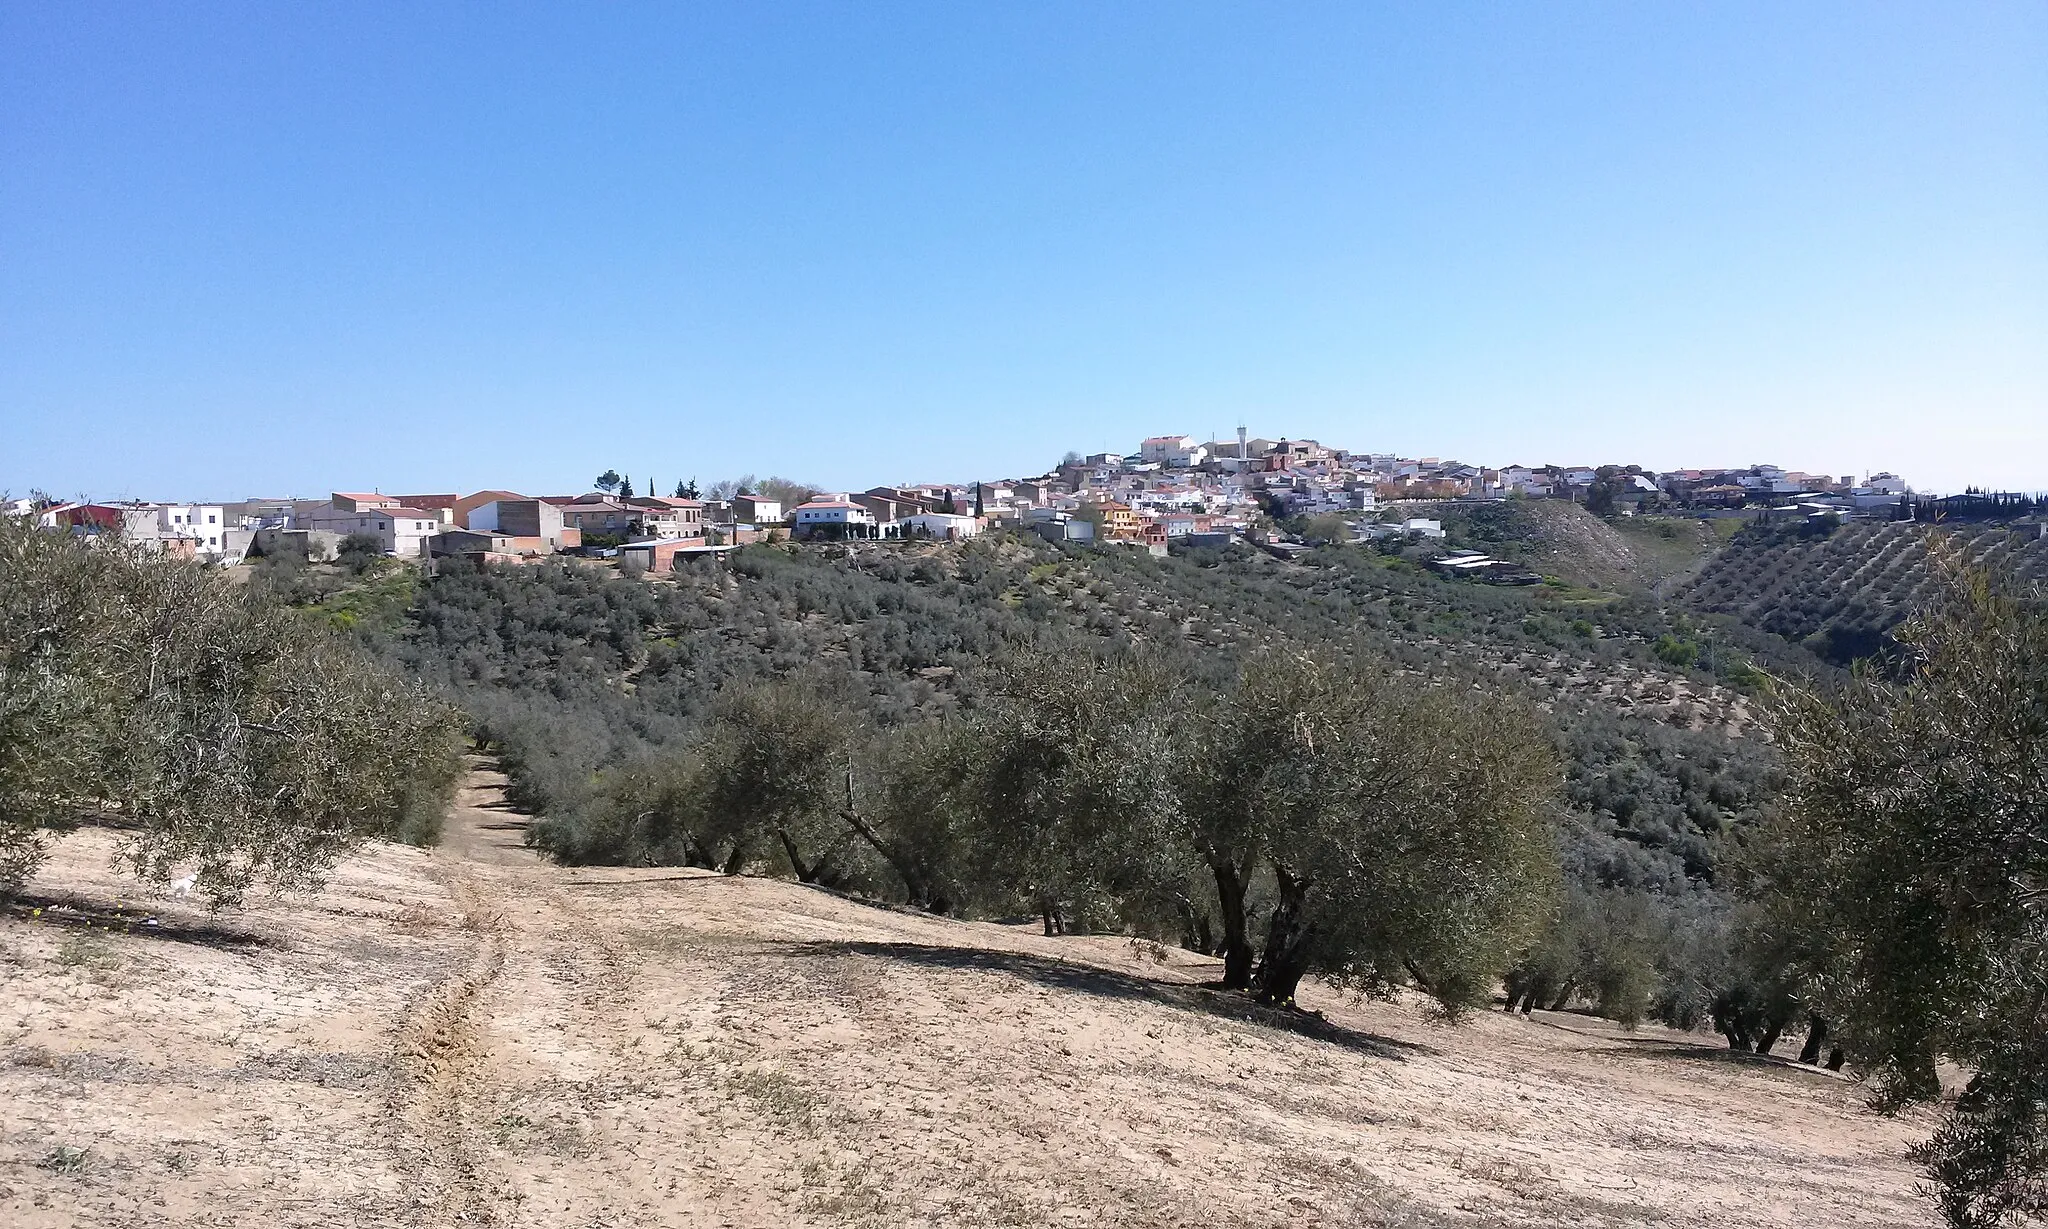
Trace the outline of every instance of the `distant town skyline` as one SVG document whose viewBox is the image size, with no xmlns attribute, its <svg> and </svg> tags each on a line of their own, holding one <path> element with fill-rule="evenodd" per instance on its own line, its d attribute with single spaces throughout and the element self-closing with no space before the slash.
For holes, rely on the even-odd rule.
<svg viewBox="0 0 2048 1229">
<path fill-rule="evenodd" d="M 827 487 L 1039 473 L 1066 451 L 1128 448 L 1147 435 L 1283 431 L 1347 448 L 1502 465 L 1637 463 L 1653 469 L 1771 464 L 1839 475 L 1894 470 L 1923 490 L 2048 489 L 2048 8 L 2029 3 L 1565 8 L 1041 4 L 997 9 L 919 4 L 484 9 L 367 3 L 327 11 L 244 5 L 10 6 L 0 19 L 0 490 L 185 499 L 461 486 L 556 490 L 611 467 L 673 481 L 774 473 Z"/>
<path fill-rule="evenodd" d="M 1097 449 L 1068 448 L 1042 466 L 947 475 L 869 474 L 841 483 L 821 483 L 771 468 L 753 468 L 710 475 L 651 467 L 635 472 L 612 464 L 584 479 L 545 475 L 536 482 L 448 481 L 445 472 L 440 481 L 398 482 L 338 482 L 307 490 L 275 488 L 243 492 L 104 489 L 64 491 L 42 484 L 0 489 L 0 495 L 19 498 L 33 489 L 58 500 L 83 499 L 113 501 L 229 502 L 266 497 L 310 499 L 338 492 L 399 494 L 431 488 L 458 493 L 479 490 L 514 490 L 527 495 L 570 495 L 609 489 L 602 480 L 608 473 L 631 484 L 634 494 L 668 496 L 682 483 L 697 486 L 701 497 L 710 498 L 710 488 L 720 483 L 795 481 L 820 491 L 855 491 L 878 485 L 970 487 L 977 483 L 1022 480 L 1055 473 L 1068 455 L 1084 458 L 1108 453 L 1137 460 L 1146 441 L 1133 440 Z M 1875 476 L 1895 477 L 1922 494 L 1949 494 L 1959 492 L 1915 482 L 1900 466 L 1854 470 L 1822 466 L 1804 467 L 1760 460 L 1734 465 L 1642 466 L 1643 472 L 1662 475 L 1691 470 L 1713 473 L 1765 467 L 1859 481 Z M 1340 441 L 1314 440 L 1324 446 L 1356 456 L 1393 455 L 1407 460 L 1456 461 L 1491 472 L 1521 465 L 1562 468 L 1641 465 L 1637 462 L 1600 458 L 1577 461 L 1504 461 L 1476 460 L 1447 453 L 1394 453 L 1387 450 L 1349 448 Z M 1302 433 L 1247 434 L 1249 439 L 1309 441 L 1315 438 Z M 1199 442 L 1233 443 L 1236 435 L 1182 433 Z M 1221 449 L 1212 456 L 1233 455 Z M 2038 496 L 2048 491 L 2024 491 Z"/>
</svg>

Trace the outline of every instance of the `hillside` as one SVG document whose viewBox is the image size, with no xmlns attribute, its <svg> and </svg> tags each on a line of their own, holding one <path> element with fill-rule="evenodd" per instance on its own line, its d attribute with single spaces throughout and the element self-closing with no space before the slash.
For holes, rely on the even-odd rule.
<svg viewBox="0 0 2048 1229">
<path fill-rule="evenodd" d="M 1715 842 L 1753 815 L 1768 793 L 1768 751 L 1746 733 L 1754 717 L 1745 688 L 1754 662 L 1800 669 L 1817 661 L 1761 633 L 1682 620 L 1627 595 L 1563 583 L 1518 590 L 1442 579 L 1402 558 L 1356 547 L 1319 549 L 1304 563 L 1284 563 L 1253 552 L 1157 559 L 1136 550 L 1083 551 L 1011 539 L 965 545 L 876 544 L 862 548 L 746 549 L 726 568 L 688 572 L 650 584 L 582 565 L 449 573 L 422 585 L 385 645 L 405 665 L 448 689 L 507 760 L 519 802 L 547 818 L 543 838 L 581 862 L 635 857 L 614 840 L 602 769 L 621 772 L 654 749 L 693 737 L 718 691 L 729 683 L 816 669 L 833 673 L 879 725 L 908 725 L 978 704 L 985 666 L 1018 641 L 1057 643 L 1082 651 L 1139 644 L 1184 653 L 1189 670 L 1223 673 L 1239 655 L 1275 640 L 1360 646 L 1406 671 L 1520 697 L 1548 711 L 1566 753 L 1575 865 L 1597 866 L 1600 880 L 1670 892 L 1713 876 Z M 889 895 L 886 869 L 875 891 Z"/>
<path fill-rule="evenodd" d="M 1752 627 L 1806 646 L 1838 664 L 1878 652 L 1889 629 L 1931 595 L 1933 578 L 1926 548 L 1931 533 L 1960 545 L 1969 557 L 1998 573 L 2034 583 L 2048 582 L 2048 543 L 2035 524 L 2011 527 L 1975 523 L 1936 528 L 1918 524 L 1857 522 L 1830 532 L 1814 532 L 1803 526 L 1756 526 L 1740 533 L 1674 596 L 1678 604 L 1703 613 L 1731 616 Z"/>
<path fill-rule="evenodd" d="M 1513 500 L 1484 503 L 1462 502 L 1413 504 L 1415 514 L 1440 519 L 1452 545 L 1476 549 L 1526 565 L 1533 571 L 1588 587 L 1618 591 L 1647 586 L 1655 571 L 1616 527 L 1567 500 Z"/>
<path fill-rule="evenodd" d="M 100 832 L 68 837 L 21 905 L 0 916 L 0 1099 L 0 1222 L 26 1229 L 145 1223 L 346 1227 L 380 1225 L 977 1226 L 1691 1226 L 1932 1225 L 1903 1151 L 1928 1130 L 1927 1114 L 1871 1115 L 1853 1085 L 1825 1072 L 1728 1054 L 1699 1037 L 1649 1028 L 1627 1035 L 1582 1015 L 1488 1013 L 1449 1027 L 1407 1004 L 1363 1004 L 1321 987 L 1303 993 L 1324 1019 L 1268 1016 L 1203 988 L 1214 961 L 1111 937 L 1044 939 L 1029 928 L 918 916 L 782 882 L 665 868 L 558 869 L 528 854 L 493 772 L 477 769 L 436 853 L 380 845 L 346 863 L 320 896 L 260 904 L 224 923 L 178 901 L 124 899 Z"/>
</svg>

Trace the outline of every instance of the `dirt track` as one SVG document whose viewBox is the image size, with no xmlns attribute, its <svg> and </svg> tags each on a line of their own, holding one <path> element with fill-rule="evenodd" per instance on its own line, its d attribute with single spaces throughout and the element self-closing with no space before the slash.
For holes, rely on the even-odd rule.
<svg viewBox="0 0 2048 1229">
<path fill-rule="evenodd" d="M 118 900 L 101 833 L 67 838 L 28 902 L 0 922 L 0 1225 L 710 1225 L 1190 1225 L 1933 1225 L 1903 1155 L 1928 1118 L 1881 1119 L 1860 1108 L 1856 1088 L 1819 1072 L 1729 1058 L 1705 1039 L 1652 1031 L 1625 1038 L 1575 1016 L 1526 1022 L 1493 1013 L 1452 1028 L 1409 1008 L 1319 997 L 1330 1023 L 1289 1030 L 1200 985 L 1212 962 L 1108 938 L 1047 940 L 1026 929 L 934 920 L 781 883 L 671 870 L 560 870 L 534 860 L 488 772 L 465 789 L 440 852 L 381 847 L 349 862 L 317 899 L 266 903 L 216 922 L 179 902 Z"/>
</svg>

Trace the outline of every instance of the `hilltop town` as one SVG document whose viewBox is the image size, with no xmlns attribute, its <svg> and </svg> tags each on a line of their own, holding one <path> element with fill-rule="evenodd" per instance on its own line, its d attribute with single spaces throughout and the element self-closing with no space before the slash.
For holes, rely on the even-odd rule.
<svg viewBox="0 0 2048 1229">
<path fill-rule="evenodd" d="M 1441 521 L 1426 514 L 1434 503 L 1518 500 L 1565 500 L 1606 516 L 1662 511 L 1701 515 L 1913 519 L 1918 507 L 1906 482 L 1888 471 L 1861 478 L 1789 471 L 1773 465 L 1655 472 L 1637 465 L 1484 467 L 1451 460 L 1353 452 L 1309 440 L 1249 438 L 1241 428 L 1236 439 L 1203 442 L 1187 435 L 1149 437 L 1132 453 L 1071 454 L 1043 474 L 1015 478 L 875 486 L 862 491 L 825 492 L 784 480 L 724 482 L 700 492 L 693 478 L 664 495 L 610 471 L 583 494 L 530 495 L 499 489 L 454 493 L 333 492 L 327 499 L 261 498 L 219 503 L 12 500 L 7 512 L 36 517 L 44 527 L 87 533 L 111 531 L 170 552 L 231 565 L 248 556 L 283 552 L 314 559 L 336 558 L 345 550 L 403 558 L 519 562 L 560 554 L 596 555 L 656 574 L 671 571 L 677 561 L 761 541 L 920 538 L 958 540 L 1001 526 L 1063 542 L 1121 544 L 1165 554 L 1170 545 L 1218 548 L 1244 540 L 1281 552 L 1318 539 L 1442 538 Z M 1497 562 L 1467 555 L 1446 566 L 1482 572 Z"/>
</svg>

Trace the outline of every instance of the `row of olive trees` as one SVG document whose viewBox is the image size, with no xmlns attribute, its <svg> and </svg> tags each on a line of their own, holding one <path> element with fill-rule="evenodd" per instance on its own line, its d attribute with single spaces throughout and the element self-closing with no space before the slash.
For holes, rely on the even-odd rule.
<svg viewBox="0 0 2048 1229">
<path fill-rule="evenodd" d="M 1162 656 L 1031 652 L 988 666 L 989 699 L 960 719 L 883 730 L 868 728 L 818 675 L 739 687 L 721 697 L 705 737 L 685 751 L 658 757 L 613 778 L 607 816 L 630 831 L 594 831 L 599 848 L 634 848 L 646 862 L 682 862 L 734 872 L 766 862 L 820 886 L 893 892 L 933 911 L 1032 912 L 1050 933 L 1110 925 L 1169 936 L 1223 955 L 1223 984 L 1284 1006 L 1311 971 L 1367 992 L 1415 984 L 1453 1012 L 1484 1001 L 1550 910 L 1558 871 L 1550 810 L 1559 773 L 1550 742 L 1531 712 L 1473 693 L 1428 685 L 1340 655 L 1276 650 L 1254 655 L 1219 686 Z"/>
<path fill-rule="evenodd" d="M 161 883 L 182 867 L 217 905 L 234 901 L 261 879 L 286 888 L 314 883 L 339 857 L 369 835 L 432 840 L 460 767 L 458 716 L 417 687 L 374 665 L 356 645 L 310 618 L 205 569 L 109 540 L 94 541 L 38 530 L 24 520 L 0 520 L 0 891 L 17 889 L 44 860 L 50 837 L 89 819 L 120 831 L 119 859 L 146 881 Z"/>
</svg>

